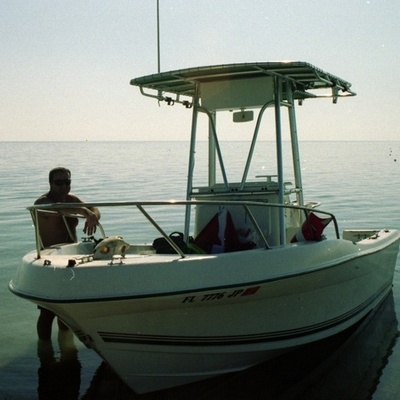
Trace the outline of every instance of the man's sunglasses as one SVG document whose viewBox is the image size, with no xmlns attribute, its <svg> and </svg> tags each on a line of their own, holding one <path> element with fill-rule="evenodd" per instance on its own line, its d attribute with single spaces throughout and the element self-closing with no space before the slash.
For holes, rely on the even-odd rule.
<svg viewBox="0 0 400 400">
<path fill-rule="evenodd" d="M 71 183 L 71 180 L 69 179 L 57 179 L 52 181 L 56 186 L 68 185 L 68 187 Z"/>
</svg>

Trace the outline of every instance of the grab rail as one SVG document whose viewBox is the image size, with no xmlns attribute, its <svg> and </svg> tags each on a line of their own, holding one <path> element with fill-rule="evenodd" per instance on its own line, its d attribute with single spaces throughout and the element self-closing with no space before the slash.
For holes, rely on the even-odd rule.
<svg viewBox="0 0 400 400">
<path fill-rule="evenodd" d="M 90 208 L 111 207 L 124 207 L 135 206 L 164 238 L 170 245 L 182 258 L 186 257 L 185 253 L 181 250 L 169 236 L 144 208 L 150 206 L 198 206 L 203 205 L 226 206 L 241 206 L 252 221 L 253 225 L 261 239 L 264 243 L 266 248 L 270 248 L 269 244 L 256 219 L 250 209 L 250 207 L 261 207 L 302 210 L 305 214 L 306 220 L 309 213 L 316 211 L 310 207 L 287 204 L 268 203 L 256 201 L 245 201 L 185 200 L 179 201 L 171 200 L 169 201 L 143 201 L 113 202 L 74 203 L 68 203 L 68 209 L 78 209 L 84 207 Z M 37 258 L 40 258 L 40 253 L 43 248 L 39 230 L 38 217 L 38 212 L 51 212 L 58 213 L 65 217 L 71 217 L 84 218 L 82 215 L 61 213 L 66 207 L 65 203 L 53 203 L 55 204 L 35 205 L 26 208 L 30 211 L 34 225 L 36 241 Z M 331 213 L 319 209 L 317 212 L 331 217 L 334 224 L 336 238 L 339 238 L 339 228 L 335 216 Z M 99 228 L 104 239 L 106 236 L 103 226 L 99 222 Z"/>
</svg>

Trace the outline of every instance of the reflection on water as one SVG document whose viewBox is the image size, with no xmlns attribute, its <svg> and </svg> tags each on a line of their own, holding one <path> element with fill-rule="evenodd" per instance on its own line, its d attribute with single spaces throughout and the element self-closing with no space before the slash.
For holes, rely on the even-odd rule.
<svg viewBox="0 0 400 400">
<path fill-rule="evenodd" d="M 134 400 L 136 397 L 129 387 L 113 373 L 110 367 L 104 362 L 102 362 L 96 371 L 91 382 L 90 386 L 86 392 L 80 400 Z"/>
<path fill-rule="evenodd" d="M 51 341 L 38 340 L 38 355 L 40 362 L 40 366 L 38 370 L 38 400 L 74 400 L 79 399 L 79 394 L 81 379 L 81 365 L 78 359 L 78 351 L 75 346 L 72 332 L 68 330 L 59 330 L 58 339 L 59 351 L 59 356 L 56 355 Z"/>
<path fill-rule="evenodd" d="M 101 364 L 94 375 L 89 388 L 82 396 L 81 400 L 99 400 L 103 399 L 124 400 L 222 400 L 226 399 L 321 400 L 363 400 L 372 399 L 398 336 L 393 296 L 392 293 L 375 313 L 370 315 L 356 326 L 336 336 L 298 349 L 276 359 L 238 373 L 226 375 L 181 387 L 143 395 L 136 395 L 117 377 L 105 363 Z M 39 354 L 41 365 L 39 372 L 39 399 L 78 399 L 80 376 L 80 365 L 72 346 L 63 347 L 67 352 L 60 350 L 61 358 L 57 361 L 51 348 L 42 348 Z"/>
</svg>

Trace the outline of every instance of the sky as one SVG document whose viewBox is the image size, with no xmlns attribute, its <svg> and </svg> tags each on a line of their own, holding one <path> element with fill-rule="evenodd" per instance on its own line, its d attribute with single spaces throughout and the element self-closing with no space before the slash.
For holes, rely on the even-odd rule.
<svg viewBox="0 0 400 400">
<path fill-rule="evenodd" d="M 130 79 L 157 72 L 157 0 L 0 0 L 0 141 L 30 141 L 189 140 L 190 113 L 178 112 L 140 95 L 138 88 L 129 85 Z M 357 97 L 340 99 L 335 106 L 328 100 L 307 100 L 298 113 L 300 140 L 400 140 L 399 107 L 398 98 L 400 91 L 400 0 L 238 0 L 160 0 L 160 57 L 161 71 L 208 65 L 247 62 L 288 60 L 305 61 L 351 82 Z"/>
</svg>

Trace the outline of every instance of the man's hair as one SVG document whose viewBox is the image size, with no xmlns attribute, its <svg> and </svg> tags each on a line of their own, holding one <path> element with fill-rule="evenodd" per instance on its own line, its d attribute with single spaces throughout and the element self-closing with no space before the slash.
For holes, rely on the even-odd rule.
<svg viewBox="0 0 400 400">
<path fill-rule="evenodd" d="M 49 182 L 51 183 L 53 180 L 54 175 L 61 172 L 64 173 L 66 172 L 67 173 L 69 177 L 71 177 L 71 173 L 69 169 L 62 167 L 58 167 L 53 169 L 49 172 Z"/>
</svg>

